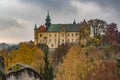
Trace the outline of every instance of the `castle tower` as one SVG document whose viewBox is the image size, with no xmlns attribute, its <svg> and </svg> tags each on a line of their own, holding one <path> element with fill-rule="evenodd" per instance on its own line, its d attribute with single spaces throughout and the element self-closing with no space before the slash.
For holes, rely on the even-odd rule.
<svg viewBox="0 0 120 80">
<path fill-rule="evenodd" d="M 51 20 L 49 14 L 49 12 L 48 12 L 46 17 L 46 21 L 45 26 L 46 24 L 46 29 L 48 29 L 48 28 L 51 24 Z"/>
<path fill-rule="evenodd" d="M 36 46 L 38 42 L 38 38 L 37 29 L 37 25 L 35 23 L 34 32 L 34 40 Z"/>
</svg>

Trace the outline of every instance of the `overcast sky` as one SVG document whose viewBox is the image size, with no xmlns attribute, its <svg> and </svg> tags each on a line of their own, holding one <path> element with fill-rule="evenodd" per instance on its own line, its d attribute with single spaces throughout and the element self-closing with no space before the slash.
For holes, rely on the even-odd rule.
<svg viewBox="0 0 120 80">
<path fill-rule="evenodd" d="M 86 20 L 98 18 L 106 21 L 109 23 L 113 22 L 115 23 L 120 27 L 120 0 L 0 0 L 0 44 L 1 42 L 12 43 L 17 43 L 19 42 L 33 40 L 33 30 L 35 23 L 39 26 L 45 23 L 45 19 L 48 11 L 49 10 L 50 15 L 52 24 L 53 23 L 73 23 L 74 18 L 77 21 L 75 22 L 80 22 L 86 19 Z M 118 29 L 120 30 L 120 28 Z"/>
</svg>

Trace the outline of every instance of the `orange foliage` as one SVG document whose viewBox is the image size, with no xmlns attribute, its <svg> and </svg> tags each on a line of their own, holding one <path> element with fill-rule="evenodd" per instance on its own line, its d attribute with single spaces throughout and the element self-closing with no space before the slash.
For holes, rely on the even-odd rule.
<svg viewBox="0 0 120 80">
<path fill-rule="evenodd" d="M 88 57 L 83 53 L 85 53 L 84 49 L 80 48 L 82 47 L 76 46 L 72 46 L 69 50 L 69 51 L 65 57 L 64 58 L 63 63 L 58 66 L 57 74 L 56 75 L 55 80 L 84 80 L 87 75 L 86 74 L 94 67 L 93 64 L 95 63 L 90 62 Z"/>
<path fill-rule="evenodd" d="M 117 73 L 117 69 L 116 62 L 113 60 L 103 60 L 105 61 L 101 61 L 100 64 L 96 65 L 96 66 L 92 71 L 87 74 L 86 80 L 119 80 Z"/>
</svg>

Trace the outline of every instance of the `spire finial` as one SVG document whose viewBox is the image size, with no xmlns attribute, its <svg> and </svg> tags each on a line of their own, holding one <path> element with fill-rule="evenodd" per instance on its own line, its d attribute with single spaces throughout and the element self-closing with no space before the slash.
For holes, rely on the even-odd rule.
<svg viewBox="0 0 120 80">
<path fill-rule="evenodd" d="M 75 18 L 73 24 L 76 24 Z"/>
<path fill-rule="evenodd" d="M 49 10 L 48 11 L 46 19 L 50 19 Z"/>
<path fill-rule="evenodd" d="M 85 18 L 83 22 L 85 22 L 86 24 L 86 22 Z"/>
</svg>

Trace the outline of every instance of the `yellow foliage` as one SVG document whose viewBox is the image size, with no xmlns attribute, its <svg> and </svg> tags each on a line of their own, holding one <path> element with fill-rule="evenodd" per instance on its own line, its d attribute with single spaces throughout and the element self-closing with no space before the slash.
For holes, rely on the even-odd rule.
<svg viewBox="0 0 120 80">
<path fill-rule="evenodd" d="M 7 57 L 5 57 L 6 70 L 7 69 L 9 69 L 13 64 L 17 63 L 21 63 L 33 66 L 35 68 L 38 70 L 41 68 L 43 68 L 44 64 L 43 57 L 44 55 L 41 49 L 33 45 L 29 46 L 28 44 L 24 43 L 20 43 L 19 45 L 19 49 L 15 50 L 13 50 L 9 53 Z"/>
<path fill-rule="evenodd" d="M 57 69 L 58 69 L 57 72 L 55 79 L 56 80 L 84 80 L 87 75 L 88 72 L 94 67 L 93 63 L 89 61 L 89 58 L 83 53 L 85 53 L 84 49 L 80 48 L 82 47 L 76 46 L 72 46 L 69 50 L 69 51 L 65 57 L 64 58 L 63 63 L 59 65 Z"/>
</svg>

